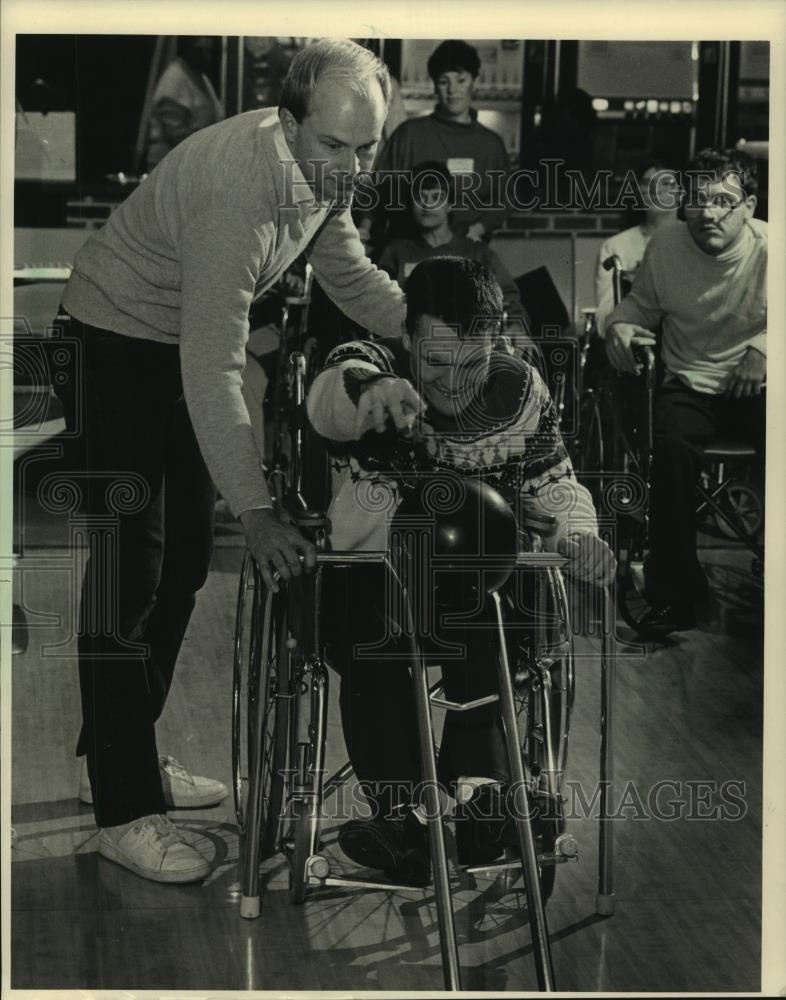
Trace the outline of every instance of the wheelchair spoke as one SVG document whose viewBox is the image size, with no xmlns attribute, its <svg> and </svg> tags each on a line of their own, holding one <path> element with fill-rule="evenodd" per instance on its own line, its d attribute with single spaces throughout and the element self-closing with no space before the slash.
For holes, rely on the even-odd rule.
<svg viewBox="0 0 786 1000">
<path fill-rule="evenodd" d="M 260 574 L 252 558 L 247 552 L 241 573 L 235 636 L 232 746 L 236 812 L 242 838 L 258 836 L 258 851 L 261 859 L 270 854 L 275 845 L 283 791 L 283 772 L 285 761 L 286 711 L 282 711 L 279 696 L 280 687 L 287 685 L 286 616 L 281 595 L 268 595 L 262 587 Z M 255 845 L 248 845 L 249 858 L 255 849 Z"/>
</svg>

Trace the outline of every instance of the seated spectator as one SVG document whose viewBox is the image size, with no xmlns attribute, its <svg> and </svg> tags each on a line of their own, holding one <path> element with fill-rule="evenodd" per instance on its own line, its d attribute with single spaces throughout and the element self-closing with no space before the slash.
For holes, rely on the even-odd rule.
<svg viewBox="0 0 786 1000">
<path fill-rule="evenodd" d="M 434 256 L 455 256 L 473 260 L 485 266 L 496 278 L 503 292 L 504 311 L 507 317 L 523 318 L 524 312 L 515 282 L 500 259 L 486 244 L 455 233 L 452 227 L 452 210 L 455 185 L 453 179 L 443 163 L 435 161 L 419 164 L 413 172 L 413 183 L 410 195 L 411 232 L 407 235 L 389 240 L 376 263 L 403 286 L 418 262 Z"/>
<path fill-rule="evenodd" d="M 601 246 L 597 263 L 595 284 L 597 309 L 596 314 L 597 331 L 602 338 L 605 334 L 606 320 L 614 306 L 611 273 L 603 268 L 603 263 L 614 254 L 620 258 L 625 277 L 632 282 L 650 239 L 661 227 L 676 224 L 679 199 L 679 181 L 674 170 L 664 161 L 650 159 L 637 175 L 642 199 L 645 206 L 644 216 L 640 222 L 607 239 Z"/>
<path fill-rule="evenodd" d="M 746 440 L 764 455 L 767 302 L 766 293 L 768 247 L 767 224 L 753 218 L 756 204 L 757 174 L 755 161 L 735 150 L 706 149 L 688 166 L 684 224 L 663 227 L 650 241 L 631 292 L 608 317 L 606 343 L 609 360 L 620 371 L 637 372 L 636 346 L 655 347 L 654 329 L 662 323 L 661 359 L 666 373 L 655 399 L 654 423 L 655 441 L 651 481 L 650 518 L 650 553 L 645 569 L 646 597 L 653 607 L 644 623 L 653 631 L 667 632 L 692 628 L 695 623 L 695 605 L 706 594 L 707 580 L 696 555 L 696 484 L 702 464 L 702 446 L 719 435 Z"/>
<path fill-rule="evenodd" d="M 157 83 L 152 100 L 152 107 L 147 143 L 146 166 L 149 171 L 172 149 L 191 134 L 224 119 L 225 111 L 209 79 L 210 53 L 214 39 L 204 36 L 179 39 L 179 54 L 166 68 Z"/>
<path fill-rule="evenodd" d="M 474 240 L 487 239 L 504 221 L 506 210 L 500 195 L 501 180 L 509 169 L 509 158 L 503 141 L 499 135 L 481 124 L 472 105 L 473 88 L 480 69 L 480 61 L 476 50 L 464 41 L 450 40 L 439 44 L 428 60 L 428 73 L 433 81 L 438 102 L 431 115 L 407 119 L 395 130 L 382 151 L 377 164 L 381 180 L 380 190 L 383 201 L 388 205 L 396 189 L 395 184 L 384 182 L 385 172 L 412 172 L 417 165 L 425 161 L 445 161 L 451 176 L 463 178 L 457 194 L 453 223 L 454 232 Z M 401 211 L 397 207 L 388 211 L 388 221 L 395 235 L 399 235 Z M 361 229 L 370 229 L 371 217 L 361 221 Z"/>
<path fill-rule="evenodd" d="M 243 97 L 241 110 L 278 106 L 288 71 L 293 58 L 298 49 L 295 39 L 266 36 L 245 36 L 242 41 L 245 54 L 243 78 Z"/>
<path fill-rule="evenodd" d="M 331 442 L 334 456 L 334 497 L 330 510 L 332 546 L 340 550 L 381 550 L 388 546 L 389 513 L 401 501 L 402 487 L 397 471 L 408 463 L 412 445 L 405 435 L 414 431 L 426 466 L 480 479 L 497 489 L 520 519 L 529 513 L 555 515 L 557 528 L 545 545 L 569 557 L 571 573 L 583 580 L 607 584 L 614 572 L 614 557 L 598 535 L 590 494 L 576 480 L 558 430 L 553 404 L 537 371 L 518 358 L 494 350 L 502 309 L 502 293 L 494 277 L 479 262 L 438 256 L 419 263 L 407 281 L 406 333 L 401 340 L 345 343 L 332 351 L 306 398 L 309 418 L 316 431 Z M 342 677 L 340 701 L 343 729 L 351 763 L 375 815 L 371 821 L 353 820 L 342 827 L 339 844 L 350 858 L 400 881 L 424 882 L 430 875 L 426 831 L 414 792 L 421 779 L 416 720 L 406 647 L 400 639 L 389 639 L 383 567 L 370 565 L 337 572 L 323 588 L 323 624 L 332 662 Z M 467 712 L 447 714 L 439 757 L 440 780 L 460 802 L 456 820 L 476 817 L 488 807 L 499 821 L 503 786 L 509 779 L 498 705 L 489 705 Z M 446 696 L 461 702 L 488 694 L 497 688 L 489 629 L 476 627 L 458 632 L 466 657 L 442 664 Z M 460 862 L 487 862 L 499 856 L 513 834 L 512 823 L 456 823 Z M 383 655 L 363 656 L 363 647 L 374 643 Z"/>
</svg>

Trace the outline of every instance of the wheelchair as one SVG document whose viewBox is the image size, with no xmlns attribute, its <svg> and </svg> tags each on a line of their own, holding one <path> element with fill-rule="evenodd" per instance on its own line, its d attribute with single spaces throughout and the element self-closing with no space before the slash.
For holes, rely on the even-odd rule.
<svg viewBox="0 0 786 1000">
<path fill-rule="evenodd" d="M 578 476 L 592 493 L 597 510 L 613 514 L 616 520 L 617 609 L 625 623 L 644 639 L 657 638 L 657 633 L 650 633 L 642 622 L 650 607 L 643 595 L 643 567 L 648 549 L 648 510 L 653 446 L 653 405 L 658 383 L 658 364 L 655 352 L 649 348 L 639 350 L 640 372 L 638 376 L 615 372 L 605 359 L 605 353 L 595 325 L 595 310 L 586 309 L 579 368 L 579 428 L 573 457 Z M 758 577 L 762 574 L 764 553 L 759 538 L 763 525 L 763 501 L 748 472 L 756 459 L 755 449 L 746 443 L 718 438 L 703 446 L 705 466 L 697 487 L 697 510 L 703 529 L 740 542 L 753 554 L 752 571 Z M 626 289 L 621 261 L 615 254 L 602 263 L 611 272 L 615 305 L 620 301 Z"/>
<path fill-rule="evenodd" d="M 561 571 L 565 558 L 543 550 L 534 531 L 532 550 L 511 558 L 506 575 L 536 574 L 535 633 L 529 642 L 510 642 L 505 618 L 516 609 L 515 589 L 499 585 L 490 591 L 497 651 L 498 693 L 463 705 L 447 701 L 441 684 L 431 685 L 413 608 L 418 595 L 410 548 L 395 546 L 388 552 L 332 552 L 327 516 L 305 502 L 307 466 L 316 464 L 303 423 L 306 365 L 303 354 L 291 355 L 294 410 L 289 419 L 290 461 L 285 491 L 276 493 L 277 504 L 317 546 L 317 571 L 279 584 L 278 593 L 264 589 L 255 559 L 247 551 L 240 574 L 234 642 L 232 752 L 234 796 L 240 837 L 240 916 L 251 919 L 260 916 L 259 863 L 279 851 L 288 862 L 290 902 L 298 905 L 325 887 L 422 893 L 424 888 L 333 872 L 320 838 L 325 802 L 353 776 L 349 762 L 330 777 L 325 774 L 327 716 L 330 679 L 320 627 L 320 604 L 325 567 L 343 567 L 349 572 L 359 564 L 380 563 L 400 598 L 410 658 L 445 989 L 461 990 L 461 976 L 436 766 L 432 707 L 461 712 L 493 701 L 499 702 L 512 785 L 519 795 L 514 815 L 520 855 L 466 870 L 523 874 L 538 989 L 550 992 L 556 987 L 544 904 L 553 890 L 557 865 L 577 860 L 578 846 L 564 824 L 562 795 L 575 681 L 568 607 Z M 601 656 L 600 839 L 597 912 L 607 917 L 614 912 L 612 824 L 614 675 L 612 605 L 606 594 Z"/>
</svg>

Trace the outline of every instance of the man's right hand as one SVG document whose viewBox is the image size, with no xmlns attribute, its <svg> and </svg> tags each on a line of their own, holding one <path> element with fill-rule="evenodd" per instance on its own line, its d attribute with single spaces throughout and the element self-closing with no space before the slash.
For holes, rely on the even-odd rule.
<svg viewBox="0 0 786 1000">
<path fill-rule="evenodd" d="M 606 329 L 605 341 L 608 359 L 617 370 L 632 374 L 638 374 L 641 370 L 641 364 L 636 359 L 633 348 L 638 346 L 654 348 L 656 344 L 656 338 L 653 332 L 635 324 L 620 322 L 616 322 Z"/>
<path fill-rule="evenodd" d="M 387 428 L 389 419 L 399 432 L 409 432 L 412 428 L 417 414 L 424 410 L 426 405 L 409 380 L 391 376 L 373 380 L 362 390 L 358 404 L 357 429 L 359 438 L 371 415 L 376 432 L 383 433 Z"/>
<path fill-rule="evenodd" d="M 272 574 L 277 571 L 285 582 L 301 574 L 303 567 L 308 572 L 316 567 L 316 548 L 296 528 L 286 523 L 270 508 L 246 510 L 239 517 L 249 549 L 258 563 L 265 587 L 278 593 L 278 588 Z"/>
<path fill-rule="evenodd" d="M 766 356 L 753 347 L 749 346 L 741 360 L 730 374 L 726 384 L 725 395 L 737 398 L 748 398 L 760 395 L 766 379 Z"/>
</svg>

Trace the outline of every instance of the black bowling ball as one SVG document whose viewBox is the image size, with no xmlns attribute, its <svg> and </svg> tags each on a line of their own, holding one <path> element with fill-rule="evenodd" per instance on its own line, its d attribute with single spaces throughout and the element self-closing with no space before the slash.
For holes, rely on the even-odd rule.
<svg viewBox="0 0 786 1000">
<path fill-rule="evenodd" d="M 448 571 L 455 577 L 456 571 L 465 570 L 481 581 L 483 589 L 488 593 L 501 588 L 508 579 L 515 565 L 518 541 L 516 520 L 508 504 L 496 490 L 481 481 L 443 472 L 424 474 L 402 491 L 402 501 L 393 519 L 392 540 L 411 554 L 425 555 L 430 559 L 432 572 Z M 418 535 L 422 541 L 414 543 Z"/>
</svg>

